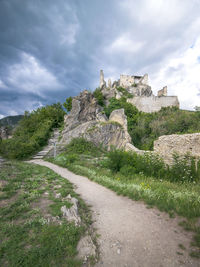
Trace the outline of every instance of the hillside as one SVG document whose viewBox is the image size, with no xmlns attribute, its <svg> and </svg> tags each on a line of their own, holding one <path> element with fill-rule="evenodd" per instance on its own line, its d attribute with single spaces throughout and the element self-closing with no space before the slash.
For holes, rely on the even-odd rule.
<svg viewBox="0 0 200 267">
<path fill-rule="evenodd" d="M 0 120 L 0 127 L 3 126 L 12 126 L 10 127 L 14 128 L 24 116 L 22 115 L 17 115 L 15 116 L 8 116 L 1 119 Z"/>
<path fill-rule="evenodd" d="M 4 118 L 0 120 L 0 138 L 3 139 L 7 139 L 11 136 L 12 136 L 16 128 L 20 121 L 24 116 L 22 115 L 18 115 L 16 116 L 9 116 Z"/>
<path fill-rule="evenodd" d="M 65 112 L 64 112 L 60 103 L 56 103 L 58 104 L 48 105 L 45 107 L 40 108 L 30 113 L 26 111 L 23 118 L 20 122 L 13 135 L 12 139 L 3 140 L 0 144 L 0 154 L 7 158 L 18 159 L 22 159 L 26 158 L 40 150 L 45 145 L 46 145 L 49 138 L 53 129 L 54 128 L 59 127 L 62 123 Z"/>
</svg>

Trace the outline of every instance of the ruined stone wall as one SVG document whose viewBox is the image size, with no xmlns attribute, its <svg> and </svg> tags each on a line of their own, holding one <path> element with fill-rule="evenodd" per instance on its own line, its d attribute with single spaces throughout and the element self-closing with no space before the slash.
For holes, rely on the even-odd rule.
<svg viewBox="0 0 200 267">
<path fill-rule="evenodd" d="M 139 97 L 134 97 L 131 99 L 126 100 L 138 108 L 139 111 L 147 112 L 148 113 L 155 112 L 159 111 L 162 107 L 166 107 L 173 106 L 179 107 L 179 102 L 177 96 L 165 96 L 161 97 L 153 96 L 154 95 L 147 97 L 143 96 Z"/>
<path fill-rule="evenodd" d="M 163 87 L 163 89 L 159 90 L 157 93 L 157 95 L 158 97 L 163 96 L 167 96 L 167 86 Z"/>
<path fill-rule="evenodd" d="M 197 158 L 200 158 L 200 133 L 195 133 L 193 134 L 187 134 L 179 135 L 175 134 L 171 135 L 165 135 L 158 138 L 159 139 L 154 142 L 154 152 L 159 154 L 163 158 L 166 163 L 170 164 L 172 161 L 173 157 L 173 153 L 176 152 L 180 155 L 184 155 L 189 152 L 191 155 Z"/>
<path fill-rule="evenodd" d="M 126 88 L 134 84 L 134 76 L 126 75 L 120 75 L 120 86 Z"/>
</svg>

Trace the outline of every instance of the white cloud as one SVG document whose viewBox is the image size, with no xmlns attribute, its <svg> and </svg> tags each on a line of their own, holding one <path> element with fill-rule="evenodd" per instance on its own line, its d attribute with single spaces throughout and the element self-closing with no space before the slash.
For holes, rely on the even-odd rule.
<svg viewBox="0 0 200 267">
<path fill-rule="evenodd" d="M 126 53 L 135 53 L 142 49 L 143 45 L 144 47 L 144 42 L 137 41 L 132 38 L 126 34 L 123 35 L 118 37 L 111 43 L 111 45 L 106 48 L 107 51 L 113 53 L 121 53 L 119 52 Z"/>
<path fill-rule="evenodd" d="M 200 38 L 198 38 L 193 46 L 189 48 L 183 53 L 176 57 L 169 60 L 160 70 L 157 74 L 152 77 L 152 82 L 153 88 L 158 89 L 162 87 L 164 83 L 168 85 L 168 89 L 169 95 L 177 95 L 181 104 L 181 108 L 188 109 L 192 110 L 195 106 L 199 106 L 200 104 L 200 88 L 200 77 L 199 79 L 200 71 L 200 59 L 199 61 L 200 53 Z"/>
<path fill-rule="evenodd" d="M 5 116 L 1 114 L 0 115 L 0 119 L 4 118 Z"/>
<path fill-rule="evenodd" d="M 196 1 L 194 0 L 189 1 L 185 0 L 145 0 L 139 1 L 125 0 L 118 3 L 124 12 L 125 11 L 127 15 L 131 17 L 135 20 L 140 24 L 145 24 L 150 23 L 150 25 L 154 27 L 157 26 L 165 30 L 165 27 L 169 28 L 169 27 L 178 23 L 183 19 L 187 19 L 188 11 L 192 9 Z"/>
<path fill-rule="evenodd" d="M 36 93 L 41 94 L 47 90 L 55 88 L 61 88 L 62 86 L 54 75 L 50 72 L 43 66 L 39 63 L 36 58 L 26 53 L 22 53 L 22 62 L 12 65 L 9 69 L 7 81 L 11 84 L 10 85 L 26 92 L 32 92 Z"/>
</svg>

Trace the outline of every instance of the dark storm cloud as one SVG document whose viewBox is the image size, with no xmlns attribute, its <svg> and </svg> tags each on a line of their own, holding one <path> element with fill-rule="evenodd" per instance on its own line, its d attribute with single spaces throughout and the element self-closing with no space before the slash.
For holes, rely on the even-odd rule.
<svg viewBox="0 0 200 267">
<path fill-rule="evenodd" d="M 194 43 L 199 27 L 198 15 L 200 10 L 198 1 L 160 0 L 152 0 L 134 1 L 126 0 L 122 1 L 112 0 L 72 0 L 39 0 L 30 1 L 24 0 L 0 0 L 0 115 L 8 115 L 16 113 L 23 113 L 24 110 L 36 108 L 38 106 L 59 101 L 63 102 L 66 97 L 75 95 L 84 88 L 93 89 L 98 86 L 99 70 L 104 68 L 106 77 L 118 78 L 119 74 L 125 72 L 130 74 L 135 73 L 142 74 L 148 71 L 153 77 L 167 60 Z"/>
</svg>

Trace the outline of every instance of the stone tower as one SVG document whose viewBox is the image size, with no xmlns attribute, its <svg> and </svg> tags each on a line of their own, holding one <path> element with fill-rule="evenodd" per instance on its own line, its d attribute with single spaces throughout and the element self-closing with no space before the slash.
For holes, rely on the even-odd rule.
<svg viewBox="0 0 200 267">
<path fill-rule="evenodd" d="M 104 87 L 105 85 L 106 87 L 106 83 L 104 79 L 104 75 L 103 70 L 100 70 L 100 87 L 99 85 L 100 89 Z"/>
</svg>

